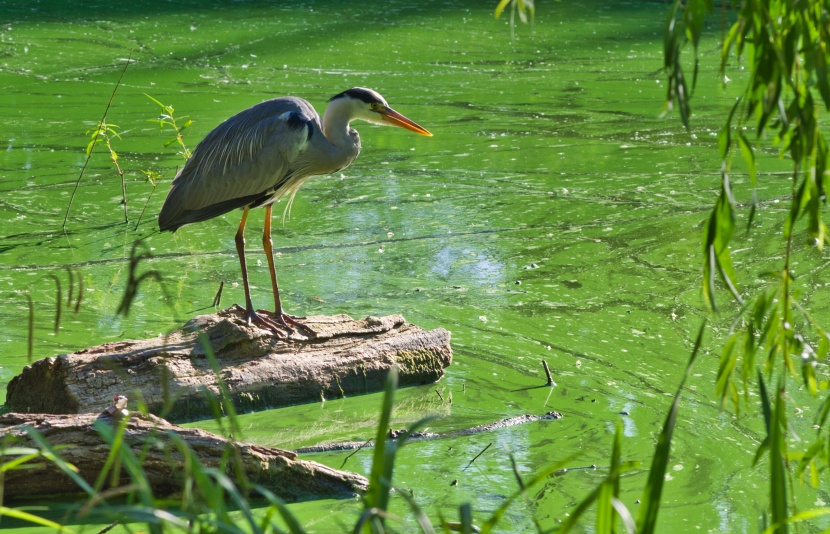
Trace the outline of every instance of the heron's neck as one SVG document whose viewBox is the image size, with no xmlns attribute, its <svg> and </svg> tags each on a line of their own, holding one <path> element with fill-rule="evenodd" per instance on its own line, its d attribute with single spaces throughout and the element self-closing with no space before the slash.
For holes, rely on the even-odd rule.
<svg viewBox="0 0 830 534">
<path fill-rule="evenodd" d="M 354 143 L 349 133 L 349 124 L 352 119 L 352 113 L 348 102 L 343 99 L 338 99 L 329 103 L 324 113 L 323 122 L 323 132 L 327 139 L 333 144 L 341 148 L 346 148 Z"/>
</svg>

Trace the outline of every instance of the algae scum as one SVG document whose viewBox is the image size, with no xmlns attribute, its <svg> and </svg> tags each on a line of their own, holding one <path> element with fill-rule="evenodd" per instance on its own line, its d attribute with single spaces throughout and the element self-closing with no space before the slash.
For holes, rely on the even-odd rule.
<svg viewBox="0 0 830 534">
<path fill-rule="evenodd" d="M 159 109 L 145 94 L 174 107 L 176 117 L 193 119 L 183 138 L 190 149 L 224 118 L 265 99 L 288 94 L 306 97 L 321 113 L 329 97 L 355 85 L 376 89 L 397 110 L 433 132 L 433 139 L 357 122 L 364 150 L 352 166 L 332 176 L 312 178 L 300 191 L 283 225 L 275 218 L 274 243 L 284 305 L 294 314 L 403 315 L 410 323 L 452 331 L 454 361 L 442 382 L 399 390 L 392 428 L 403 428 L 426 415 L 436 415 L 429 432 L 452 432 L 524 414 L 562 413 L 563 419 L 538 421 L 486 433 L 409 443 L 395 465 L 395 485 L 412 490 L 427 515 L 456 518 L 459 504 L 470 502 L 477 518 L 487 518 L 516 488 L 508 451 L 525 477 L 570 456 L 572 467 L 597 466 L 553 477 L 511 507 L 502 525 L 523 531 L 533 516 L 549 530 L 605 476 L 615 424 L 624 422 L 623 458 L 644 463 L 623 480 L 623 502 L 635 511 L 656 439 L 705 311 L 700 292 L 700 232 L 719 186 L 718 129 L 735 95 L 719 81 L 717 54 L 704 54 L 692 132 L 685 132 L 676 118 L 659 116 L 666 90 L 662 74 L 662 25 L 667 5 L 652 2 L 539 4 L 534 31 L 520 26 L 513 42 L 507 20 L 493 21 L 492 6 L 478 2 L 447 3 L 394 0 L 381 5 L 318 0 L 282 6 L 263 3 L 161 3 L 138 0 L 124 5 L 0 1 L 0 115 L 5 147 L 0 153 L 0 284 L 2 288 L 0 386 L 27 365 L 27 290 L 35 305 L 34 357 L 54 356 L 108 341 L 154 337 L 212 310 L 211 301 L 224 280 L 223 306 L 243 301 L 233 237 L 240 218 L 234 213 L 161 235 L 154 221 L 182 155 L 155 122 Z M 756 421 L 721 412 L 712 395 L 718 355 L 704 353 L 683 397 L 660 521 L 661 531 L 753 532 L 765 500 L 765 474 L 749 466 L 762 431 Z M 290 449 L 324 443 L 367 440 L 374 435 L 381 395 L 371 394 L 241 415 L 244 440 Z M 133 57 L 106 117 L 121 135 L 111 140 L 125 174 L 130 224 L 124 224 L 120 180 L 103 146 L 98 145 L 80 183 L 65 232 L 60 227 L 86 155 L 84 150 L 129 55 Z M 361 506 L 353 500 L 294 504 L 290 507 L 311 531 L 350 530 Z M 255 306 L 271 303 L 267 265 L 259 247 L 263 210 L 253 210 L 248 224 L 249 266 Z M 139 270 L 158 270 L 164 281 L 142 283 L 128 317 L 116 314 L 130 275 L 130 251 L 139 237 L 150 254 Z M 788 184 L 758 188 L 763 204 L 753 242 L 772 250 L 777 240 L 764 216 L 786 209 Z M 64 308 L 60 332 L 54 335 L 55 275 L 67 290 L 67 267 L 84 278 L 83 300 L 78 314 Z M 820 283 L 820 261 L 806 254 L 798 259 L 803 273 Z M 345 467 L 367 475 L 372 451 L 362 449 Z M 337 469 L 349 451 L 308 455 Z M 772 155 L 758 155 L 765 174 L 787 168 Z M 764 265 L 743 256 L 739 268 L 754 276 Z M 398 498 L 392 508 L 414 529 L 407 505 Z M 549 363 L 557 386 L 547 387 L 541 359 Z M 155 191 L 142 170 L 163 175 Z M 813 307 L 826 310 L 826 297 L 816 296 Z M 735 173 L 736 189 L 745 184 L 747 176 Z M 194 423 L 211 431 L 213 422 Z"/>
</svg>

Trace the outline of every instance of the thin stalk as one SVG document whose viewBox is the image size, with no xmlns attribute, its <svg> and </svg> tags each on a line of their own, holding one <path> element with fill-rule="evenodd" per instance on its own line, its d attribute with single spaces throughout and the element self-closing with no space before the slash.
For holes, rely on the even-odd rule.
<svg viewBox="0 0 830 534">
<path fill-rule="evenodd" d="M 65 229 L 70 211 L 79 186 L 81 180 L 94 150 L 94 145 L 88 155 L 83 165 L 70 198 L 62 225 L 62 229 Z M 105 123 L 107 115 L 117 90 L 131 61 L 132 50 L 129 51 L 128 57 L 120 76 L 112 92 L 101 119 L 98 126 L 99 132 Z M 126 199 L 125 201 L 125 210 L 126 208 Z"/>
<path fill-rule="evenodd" d="M 491 441 L 488 445 L 473 458 L 468 465 L 470 465 L 473 463 L 489 449 L 493 444 Z"/>
<path fill-rule="evenodd" d="M 129 223 L 128 218 L 127 202 L 126 189 L 126 185 L 123 171 L 118 164 L 117 157 L 111 146 L 111 138 L 108 131 L 106 129 L 104 133 L 106 144 L 111 156 L 111 158 L 115 166 L 120 177 L 122 188 L 122 197 L 124 209 L 125 224 Z"/>
<path fill-rule="evenodd" d="M 68 274 L 68 284 L 69 286 L 66 306 L 71 308 L 73 298 L 74 282 L 74 274 L 72 270 L 68 265 L 64 267 Z"/>
<path fill-rule="evenodd" d="M 157 182 L 154 182 L 151 192 L 148 196 L 144 206 L 136 224 L 134 230 L 135 232 L 138 228 L 151 198 L 157 186 Z M 125 197 L 125 211 L 126 209 L 126 195 Z M 122 182 L 123 180 L 123 174 L 122 176 Z M 125 216 L 126 218 L 126 211 Z"/>
<path fill-rule="evenodd" d="M 48 277 L 53 279 L 56 284 L 56 314 L 54 324 L 54 334 L 57 335 L 59 331 L 62 313 L 62 289 L 60 279 L 54 274 L 50 273 Z"/>
</svg>

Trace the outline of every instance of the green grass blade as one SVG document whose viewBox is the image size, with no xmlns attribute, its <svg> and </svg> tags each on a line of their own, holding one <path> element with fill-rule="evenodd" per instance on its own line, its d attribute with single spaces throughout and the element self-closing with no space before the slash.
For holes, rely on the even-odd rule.
<svg viewBox="0 0 830 534">
<path fill-rule="evenodd" d="M 124 417 L 119 423 L 118 429 L 113 436 L 113 440 L 110 444 L 110 449 L 106 459 L 104 465 L 101 469 L 94 485 L 96 493 L 100 492 L 104 485 L 107 475 L 116 463 L 120 455 L 120 450 L 123 445 L 123 439 L 129 419 Z M 114 473 L 113 480 L 117 481 L 117 473 Z"/>
<path fill-rule="evenodd" d="M 154 506 L 130 505 L 128 506 L 116 507 L 112 510 L 121 514 L 128 520 L 123 523 L 132 522 L 138 522 L 145 523 L 151 532 L 156 532 L 161 533 L 166 531 L 175 532 L 179 530 L 187 533 L 204 531 L 209 532 L 215 532 L 209 529 L 204 529 L 200 530 L 196 528 L 185 518 L 163 509 Z"/>
<path fill-rule="evenodd" d="M 528 489 L 533 487 L 546 479 L 554 473 L 570 463 L 575 459 L 576 455 L 574 455 L 549 466 L 530 479 L 524 482 L 524 488 L 520 488 L 504 501 L 500 506 L 482 526 L 481 529 L 482 534 L 487 534 L 492 531 L 501 518 L 503 517 L 509 507 Z"/>
<path fill-rule="evenodd" d="M 471 534 L 476 531 L 473 524 L 472 513 L 472 509 L 470 503 L 463 503 L 459 508 L 461 531 L 464 534 Z"/>
<path fill-rule="evenodd" d="M 560 528 L 557 532 L 564 534 L 571 530 L 582 516 L 599 497 L 605 484 L 601 484 L 594 489 L 576 508 L 571 511 L 569 517 L 561 524 Z"/>
<path fill-rule="evenodd" d="M 392 466 L 387 464 L 389 459 L 386 452 L 387 447 L 395 445 L 387 440 L 395 391 L 398 381 L 398 369 L 393 366 L 389 371 L 385 386 L 380 419 L 378 423 L 372 467 L 369 479 L 369 487 L 364 499 L 366 509 L 374 508 L 385 511 L 388 506 L 389 494 L 391 487 L 391 480 Z"/>
<path fill-rule="evenodd" d="M 787 518 L 785 524 L 791 524 L 809 520 L 828 515 L 830 515 L 830 507 L 813 509 L 804 511 Z M 774 534 L 782 525 L 778 524 L 774 524 L 763 531 L 763 534 Z M 822 531 L 822 534 L 827 534 L 830 530 L 829 528 Z"/>
<path fill-rule="evenodd" d="M 612 504 L 614 508 L 619 515 L 628 534 L 636 534 L 636 522 L 627 507 L 617 498 L 612 498 Z"/>
<path fill-rule="evenodd" d="M 42 456 L 41 450 L 36 449 L 19 447 L 15 448 L 0 449 L 0 456 L 5 460 L 0 466 L 0 473 L 12 470 L 30 468 L 24 464 Z M 13 456 L 17 458 L 7 459 Z"/>
<path fill-rule="evenodd" d="M 6 516 L 38 525 L 54 529 L 59 532 L 64 532 L 73 533 L 75 531 L 50 520 L 37 516 L 21 510 L 0 506 L 0 517 Z"/>
<path fill-rule="evenodd" d="M 224 412 L 228 420 L 231 432 L 235 440 L 239 440 L 243 439 L 241 428 L 239 425 L 236 411 L 227 385 L 223 379 L 221 373 L 221 369 L 210 344 L 210 341 L 204 333 L 199 333 L 199 341 L 205 351 L 205 355 L 214 374 L 221 394 L 221 401 Z"/>
<path fill-rule="evenodd" d="M 77 468 L 67 462 L 59 455 L 54 447 L 44 438 L 42 434 L 32 427 L 24 427 L 30 438 L 38 444 L 42 450 L 49 453 L 49 459 L 63 472 L 68 476 L 85 492 L 89 495 L 94 495 L 95 491 L 78 473 Z"/>
<path fill-rule="evenodd" d="M 120 464 L 124 467 L 136 489 L 135 493 L 143 506 L 149 509 L 154 508 L 154 498 L 151 486 L 144 470 L 142 464 L 134 454 L 129 446 L 121 446 L 119 449 L 119 458 Z M 92 425 L 111 448 L 116 439 L 116 431 L 108 424 L 102 420 L 98 420 Z M 162 528 L 158 524 L 148 523 L 151 532 L 158 534 L 162 534 Z"/>
<path fill-rule="evenodd" d="M 396 493 L 404 499 L 409 506 L 421 530 L 425 534 L 434 534 L 435 532 L 434 528 L 428 517 L 418 505 L 408 491 L 402 488 L 396 488 Z"/>
<path fill-rule="evenodd" d="M 194 495 L 200 495 L 205 501 L 206 505 L 219 521 L 230 521 L 226 504 L 226 496 L 223 486 L 216 484 L 206 468 L 201 462 L 198 457 L 183 438 L 173 431 L 168 431 L 167 434 L 185 460 L 185 464 L 189 470 L 190 485 L 195 487 Z M 201 509 L 194 502 L 193 506 L 195 513 L 200 513 Z M 188 491 L 194 490 L 191 486 Z"/>
<path fill-rule="evenodd" d="M 651 534 L 655 532 L 657 519 L 665 476 L 670 454 L 672 436 L 676 421 L 678 406 L 683 387 L 701 347 L 706 321 L 705 319 L 701 325 L 689 360 L 658 439 L 647 482 L 642 495 L 637 521 L 637 531 L 641 534 Z"/>
<path fill-rule="evenodd" d="M 620 462 L 622 442 L 622 423 L 618 420 L 616 425 L 611 458 L 608 475 L 605 481 L 601 484 L 598 498 L 598 502 L 596 518 L 596 531 L 601 533 L 608 532 L 613 532 L 616 521 L 616 512 L 612 501 L 619 498 L 619 482 Z"/>
<path fill-rule="evenodd" d="M 290 511 L 282 500 L 269 490 L 259 485 L 252 486 L 258 492 L 275 508 L 286 525 L 291 534 L 305 534 L 305 530 L 294 515 Z"/>
<path fill-rule="evenodd" d="M 214 483 L 222 487 L 225 493 L 231 497 L 231 499 L 245 518 L 248 526 L 253 534 L 262 534 L 257 521 L 256 522 L 252 514 L 246 498 L 240 493 L 238 488 L 229 477 L 217 469 L 211 468 L 206 468 L 205 471 L 212 479 Z M 241 532 L 248 532 L 247 528 L 244 530 L 235 526 L 234 529 L 238 529 Z M 239 521 L 234 522 L 239 524 Z"/>
</svg>

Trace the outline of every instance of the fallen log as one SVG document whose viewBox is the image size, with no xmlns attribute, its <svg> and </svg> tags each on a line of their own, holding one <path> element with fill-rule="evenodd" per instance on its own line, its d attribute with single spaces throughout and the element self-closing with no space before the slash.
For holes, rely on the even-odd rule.
<svg viewBox="0 0 830 534">
<path fill-rule="evenodd" d="M 399 367 L 399 384 L 403 386 L 434 382 L 443 376 L 443 369 L 451 363 L 450 332 L 440 328 L 429 331 L 408 323 L 399 315 L 354 320 L 346 315 L 308 317 L 303 322 L 317 332 L 317 337 L 307 337 L 299 330 L 286 339 L 280 339 L 268 331 L 247 324 L 238 312 L 231 307 L 216 314 L 199 316 L 169 335 L 145 340 L 113 342 L 64 355 L 38 360 L 11 380 L 7 387 L 6 406 L 12 412 L 63 414 L 101 412 L 119 393 L 144 403 L 150 413 L 158 414 L 174 422 L 210 417 L 211 412 L 205 389 L 219 396 L 220 380 L 226 385 L 237 411 L 250 411 L 382 390 L 387 372 L 393 364 Z M 206 342 L 215 356 L 219 369 L 218 375 L 213 372 L 205 347 Z"/>
<path fill-rule="evenodd" d="M 196 455 L 204 467 L 219 468 L 228 445 L 234 447 L 240 459 L 239 465 L 250 482 L 266 487 L 284 500 L 292 501 L 325 498 L 348 498 L 366 490 L 368 482 L 362 475 L 336 470 L 314 462 L 299 460 L 294 452 L 229 440 L 202 430 L 177 426 L 157 417 L 145 418 L 133 415 L 126 423 L 123 442 L 141 461 L 142 468 L 156 497 L 180 492 L 186 459 L 174 442 L 174 436 L 180 437 Z M 38 448 L 26 428 L 32 428 L 41 433 L 62 458 L 77 468 L 79 475 L 92 485 L 105 465 L 111 447 L 93 425 L 102 424 L 117 427 L 120 420 L 107 414 L 89 414 L 59 415 L 7 413 L 0 416 L 0 443 L 11 443 L 15 446 Z M 81 488 L 52 462 L 39 459 L 36 464 L 24 464 L 24 469 L 5 470 L 3 484 L 4 498 L 80 493 Z M 126 486 L 131 482 L 126 470 L 122 467 L 120 480 L 113 487 Z M 13 457 L 4 456 L 0 448 L 0 464 L 10 461 Z M 228 474 L 235 478 L 234 462 L 229 462 Z"/>
</svg>

